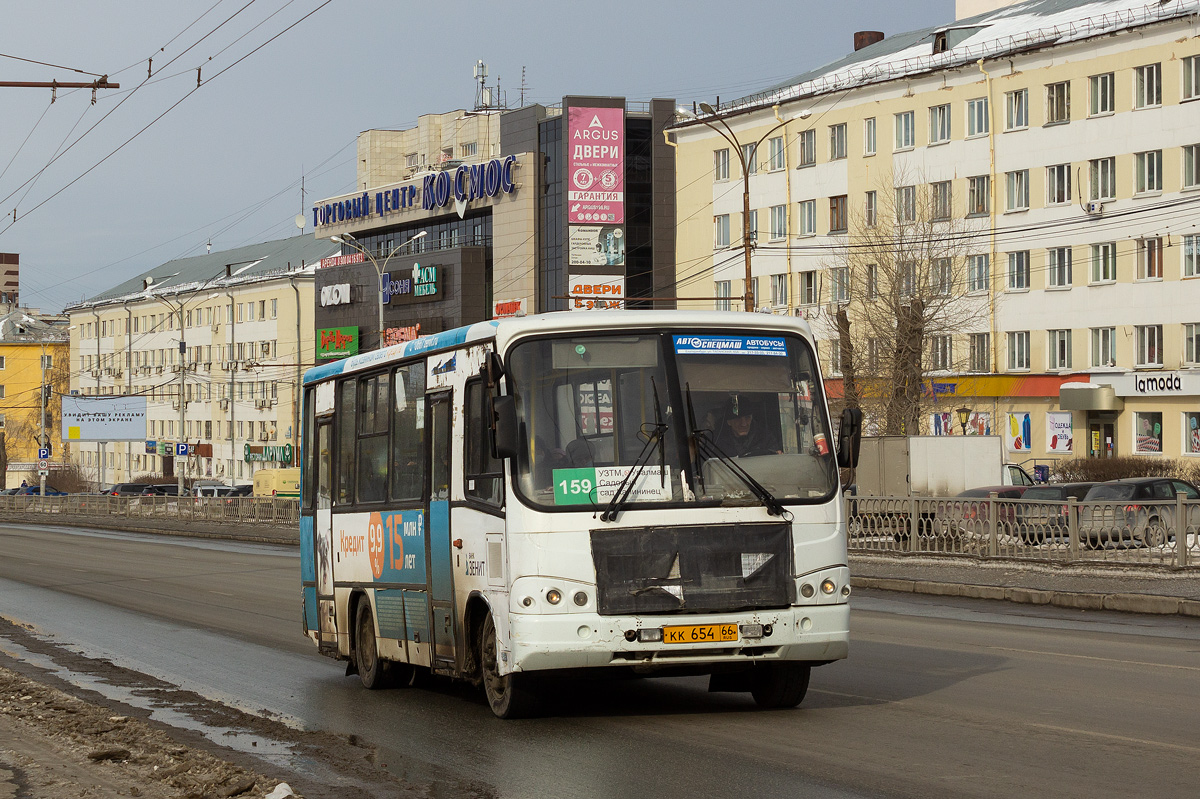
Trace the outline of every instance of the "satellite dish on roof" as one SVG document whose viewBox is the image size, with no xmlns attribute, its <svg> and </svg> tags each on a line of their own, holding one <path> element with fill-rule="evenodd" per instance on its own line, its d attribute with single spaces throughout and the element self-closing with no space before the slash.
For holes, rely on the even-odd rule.
<svg viewBox="0 0 1200 799">
<path fill-rule="evenodd" d="M 305 227 L 306 219 L 304 214 L 298 214 L 294 220 L 295 224 L 298 229 L 303 230 Z"/>
</svg>

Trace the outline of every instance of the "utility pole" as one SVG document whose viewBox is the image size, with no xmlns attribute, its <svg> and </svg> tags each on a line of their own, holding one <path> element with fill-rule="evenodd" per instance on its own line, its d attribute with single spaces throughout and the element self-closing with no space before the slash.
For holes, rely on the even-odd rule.
<svg viewBox="0 0 1200 799">
<path fill-rule="evenodd" d="M 46 377 L 45 372 L 46 366 L 45 343 L 41 344 L 41 385 L 39 397 L 40 405 L 40 420 L 39 449 L 47 447 L 47 442 L 45 425 L 46 393 Z M 45 497 L 46 485 L 46 470 L 39 468 L 40 487 L 39 496 Z"/>
</svg>

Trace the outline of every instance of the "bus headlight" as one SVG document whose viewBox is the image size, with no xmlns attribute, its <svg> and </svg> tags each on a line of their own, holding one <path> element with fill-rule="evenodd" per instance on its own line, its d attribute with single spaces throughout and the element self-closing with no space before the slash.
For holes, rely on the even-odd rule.
<svg viewBox="0 0 1200 799">
<path fill-rule="evenodd" d="M 800 590 L 802 596 L 806 598 L 810 598 L 814 595 L 815 591 L 814 587 L 809 583 L 803 583 Z"/>
<path fill-rule="evenodd" d="M 821 591 L 827 595 L 832 595 L 836 590 L 836 583 L 831 579 L 826 578 L 821 584 Z"/>
<path fill-rule="evenodd" d="M 586 593 L 582 591 L 578 591 L 573 595 L 573 600 L 576 606 L 582 607 L 586 605 L 588 601 L 588 597 Z"/>
<path fill-rule="evenodd" d="M 556 588 L 551 588 L 546 593 L 546 601 L 552 605 L 558 605 L 562 599 L 562 594 L 560 590 Z"/>
</svg>

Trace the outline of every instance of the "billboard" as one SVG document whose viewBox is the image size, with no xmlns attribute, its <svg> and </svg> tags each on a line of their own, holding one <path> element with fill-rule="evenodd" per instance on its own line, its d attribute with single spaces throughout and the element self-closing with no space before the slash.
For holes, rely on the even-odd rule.
<svg viewBox="0 0 1200 799">
<path fill-rule="evenodd" d="M 62 441 L 145 441 L 147 429 L 147 401 L 145 396 L 106 396 L 95 397 L 70 395 L 62 397 Z"/>
<path fill-rule="evenodd" d="M 570 310 L 601 310 L 605 309 L 618 310 L 624 308 L 625 290 L 625 280 L 623 276 L 588 274 L 590 275 L 570 275 L 569 283 Z"/>
<path fill-rule="evenodd" d="M 572 224 L 624 224 L 624 108 L 569 107 L 568 112 L 568 140 L 567 181 L 568 222 Z"/>
<path fill-rule="evenodd" d="M 359 350 L 359 328 L 354 326 L 318 330 L 317 345 L 316 351 L 318 360 L 347 357 L 357 354 Z"/>
<path fill-rule="evenodd" d="M 623 226 L 617 225 L 591 226 L 573 225 L 569 227 L 568 249 L 569 265 L 590 267 L 601 266 L 625 266 L 625 243 Z"/>
</svg>

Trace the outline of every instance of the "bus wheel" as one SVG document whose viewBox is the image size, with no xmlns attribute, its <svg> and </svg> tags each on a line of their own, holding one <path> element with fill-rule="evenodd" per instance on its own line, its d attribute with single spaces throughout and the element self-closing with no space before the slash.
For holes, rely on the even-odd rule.
<svg viewBox="0 0 1200 799">
<path fill-rule="evenodd" d="M 756 664 L 751 676 L 751 693 L 757 705 L 763 708 L 791 708 L 800 704 L 806 695 L 810 678 L 811 666 L 789 662 L 766 662 Z"/>
<path fill-rule="evenodd" d="M 495 716 L 504 719 L 520 718 L 532 715 L 536 708 L 536 697 L 527 689 L 528 676 L 520 673 L 512 673 L 503 676 L 499 675 L 497 648 L 497 637 L 493 619 L 489 613 L 486 617 L 480 633 L 479 646 L 483 687 L 490 707 Z"/>
<path fill-rule="evenodd" d="M 378 656 L 373 617 L 368 599 L 364 596 L 359 601 L 356 614 L 354 658 L 358 673 L 363 686 L 369 689 L 383 688 L 385 684 L 385 673 L 384 664 Z"/>
</svg>

